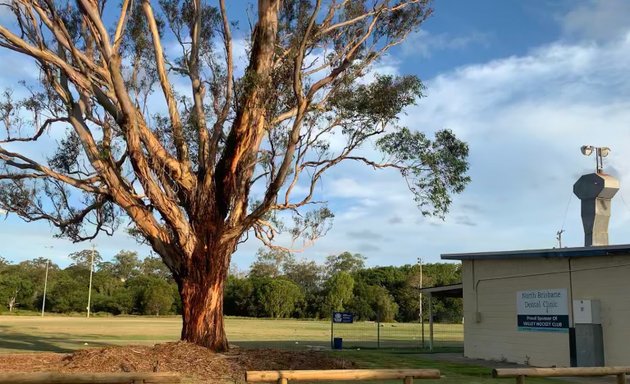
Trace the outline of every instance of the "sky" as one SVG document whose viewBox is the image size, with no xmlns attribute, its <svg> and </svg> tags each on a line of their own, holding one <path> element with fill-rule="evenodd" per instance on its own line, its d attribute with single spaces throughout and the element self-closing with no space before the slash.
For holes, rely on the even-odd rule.
<svg viewBox="0 0 630 384">
<path fill-rule="evenodd" d="M 630 178 L 630 73 L 630 2 L 624 0 L 540 1 L 493 0 L 473 1 L 435 0 L 433 15 L 421 28 L 380 62 L 375 70 L 382 73 L 419 75 L 427 88 L 424 97 L 401 116 L 401 122 L 412 129 L 430 133 L 446 127 L 469 144 L 471 184 L 462 194 L 454 196 L 454 203 L 444 220 L 422 217 L 400 175 L 391 171 L 377 171 L 355 164 L 340 166 L 327 175 L 318 188 L 321 197 L 327 200 L 335 215 L 333 226 L 326 236 L 296 256 L 322 262 L 326 256 L 347 251 L 364 255 L 368 266 L 414 264 L 419 257 L 425 262 L 439 262 L 443 253 L 549 248 L 557 247 L 556 232 L 564 229 L 562 246 L 582 246 L 584 238 L 580 216 L 580 202 L 572 193 L 572 184 L 583 174 L 595 171 L 595 158 L 582 156 L 579 149 L 583 145 L 608 146 L 612 152 L 604 161 L 604 170 L 620 179 L 622 187 L 614 199 L 610 228 L 610 244 L 630 244 L 630 190 L 625 189 L 625 181 Z M 25 223 L 10 215 L 0 219 L 0 255 L 15 262 L 36 257 L 47 257 L 62 266 L 69 265 L 68 253 L 91 246 L 53 238 L 54 230 L 44 223 Z M 122 249 L 138 251 L 142 257 L 150 253 L 121 230 L 113 237 L 101 236 L 94 242 L 106 260 Z M 33 76 L 32 67 L 2 50 L 0 64 L 0 87 L 13 83 L 21 76 Z M 247 270 L 261 244 L 253 239 L 239 246 L 232 262 L 241 270 Z"/>
</svg>

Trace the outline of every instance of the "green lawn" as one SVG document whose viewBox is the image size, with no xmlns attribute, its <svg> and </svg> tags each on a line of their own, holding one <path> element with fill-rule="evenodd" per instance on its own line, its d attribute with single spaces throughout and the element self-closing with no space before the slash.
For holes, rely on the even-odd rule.
<svg viewBox="0 0 630 384">
<path fill-rule="evenodd" d="M 66 352 L 82 348 L 109 345 L 134 344 L 152 344 L 177 340 L 182 320 L 177 317 L 160 318 L 142 317 L 94 317 L 89 319 L 74 317 L 0 316 L 0 353 L 11 353 L 41 351 Z M 490 369 L 469 365 L 435 361 L 417 350 L 373 349 L 368 347 L 375 346 L 373 334 L 377 328 L 375 323 L 358 323 L 351 326 L 338 327 L 335 334 L 344 338 L 345 345 L 355 347 L 351 350 L 328 352 L 339 358 L 354 361 L 362 368 L 438 368 L 446 378 L 439 381 L 422 380 L 421 383 L 472 384 L 511 383 L 515 380 L 499 380 L 490 378 Z M 330 323 L 324 321 L 275 320 L 228 318 L 226 324 L 228 335 L 232 343 L 245 347 L 260 347 L 305 349 L 310 345 L 330 346 Z M 380 330 L 383 347 L 391 346 L 393 340 L 411 345 L 419 344 L 419 326 L 415 324 L 383 324 Z M 435 330 L 438 337 L 442 337 L 444 343 L 461 344 L 462 331 L 460 325 L 436 325 Z M 527 383 L 542 384 L 561 383 L 553 380 L 528 380 Z"/>
<path fill-rule="evenodd" d="M 117 344 L 151 344 L 178 340 L 182 320 L 178 317 L 93 317 L 89 319 L 78 317 L 47 316 L 43 318 L 38 316 L 0 316 L 0 352 L 50 351 L 63 352 L 85 347 L 86 342 L 88 347 Z M 244 347 L 256 348 L 260 347 L 305 349 L 309 346 L 330 346 L 330 321 L 316 321 L 285 319 L 280 320 L 262 319 L 227 318 L 226 325 L 228 336 L 231 343 Z M 379 330 L 375 322 L 360 322 L 352 324 L 335 324 L 335 337 L 342 337 L 345 348 L 377 348 L 377 333 L 380 332 L 381 348 L 413 347 L 418 349 L 421 345 L 421 333 L 419 324 L 382 324 Z M 441 348 L 461 346 L 463 333 L 462 325 L 435 324 L 435 346 Z M 428 346 L 428 327 L 425 325 L 425 346 Z"/>
<path fill-rule="evenodd" d="M 414 382 L 425 384 L 498 384 L 514 383 L 516 379 L 491 379 L 491 368 L 459 363 L 452 363 L 430 359 L 426 353 L 420 353 L 402 350 L 379 350 L 357 351 L 350 351 L 334 352 L 339 356 L 358 363 L 360 368 L 403 368 L 426 369 L 439 369 L 443 377 L 439 380 L 418 380 Z M 527 378 L 526 384 L 566 384 L 571 382 L 562 380 Z M 400 384 L 401 380 L 395 381 L 382 381 L 378 383 Z M 336 384 L 347 383 L 354 383 L 350 382 L 335 381 Z"/>
</svg>

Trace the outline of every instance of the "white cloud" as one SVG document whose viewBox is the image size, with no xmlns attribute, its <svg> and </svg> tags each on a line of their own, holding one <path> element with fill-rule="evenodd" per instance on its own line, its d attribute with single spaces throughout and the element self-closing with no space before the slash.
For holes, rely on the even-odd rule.
<svg viewBox="0 0 630 384">
<path fill-rule="evenodd" d="M 454 36 L 445 33 L 433 34 L 425 30 L 420 30 L 409 36 L 407 40 L 401 45 L 403 54 L 410 56 L 420 56 L 426 58 L 433 56 L 436 52 L 443 51 L 456 51 L 464 49 L 474 45 L 487 47 L 489 44 L 489 38 L 487 34 L 477 32 L 473 32 L 466 35 Z"/>
<path fill-rule="evenodd" d="M 602 40 L 619 37 L 630 29 L 630 21 L 628 17 L 630 13 L 630 3 L 626 0 L 589 0 L 576 3 L 578 5 L 560 18 L 561 23 L 563 30 L 566 35 L 587 39 Z"/>
<path fill-rule="evenodd" d="M 630 38 L 624 37 L 608 43 L 550 44 L 531 51 L 528 55 L 509 57 L 482 64 L 462 67 L 427 81 L 428 95 L 402 119 L 404 124 L 428 132 L 443 128 L 453 129 L 457 135 L 469 143 L 472 183 L 463 194 L 455 197 L 453 206 L 445 221 L 421 217 L 399 174 L 374 170 L 350 162 L 337 168 L 323 180 L 322 195 L 329 200 L 336 215 L 333 230 L 305 253 L 319 261 L 328 254 L 348 250 L 365 254 L 370 265 L 413 263 L 417 255 L 436 262 L 440 253 L 554 247 L 556 232 L 564 225 L 563 245 L 578 246 L 584 242 L 577 197 L 572 196 L 572 186 L 580 174 L 592 172 L 593 158 L 584 158 L 579 151 L 581 144 L 608 145 L 614 151 L 605 161 L 606 169 L 615 170 L 622 182 L 622 189 L 614 200 L 610 229 L 611 243 L 629 243 L 630 236 L 625 229 L 630 223 L 630 193 L 623 189 L 624 180 L 630 180 L 630 166 L 626 159 L 630 153 L 630 80 L 626 73 L 630 65 Z M 378 233 L 370 240 L 349 237 L 347 233 Z M 405 225 L 390 222 L 395 217 Z"/>
<path fill-rule="evenodd" d="M 488 212 L 470 214 L 469 218 L 486 221 L 476 227 L 479 239 L 459 241 L 456 247 L 461 251 L 471 250 L 543 247 L 553 245 L 553 236 L 562 224 L 565 207 L 577 175 L 592 170 L 592 159 L 583 159 L 578 150 L 581 144 L 607 145 L 613 148 L 614 154 L 606 160 L 607 166 L 616 168 L 622 181 L 630 179 L 630 169 L 624 159 L 630 152 L 630 97 L 627 70 L 630 66 L 630 40 L 626 37 L 607 44 L 551 45 L 539 48 L 527 56 L 497 60 L 481 65 L 468 66 L 440 76 L 428 82 L 428 96 L 409 115 L 407 122 L 410 126 L 450 128 L 470 143 L 472 184 L 457 204 L 473 202 Z M 618 242 L 629 242 L 630 238 L 620 230 L 620 224 L 630 220 L 629 210 L 616 201 L 611 226 L 611 238 Z M 567 221 L 566 244 L 580 245 L 583 234 L 576 202 Z M 515 237 L 515 232 L 522 232 L 520 237 Z"/>
</svg>

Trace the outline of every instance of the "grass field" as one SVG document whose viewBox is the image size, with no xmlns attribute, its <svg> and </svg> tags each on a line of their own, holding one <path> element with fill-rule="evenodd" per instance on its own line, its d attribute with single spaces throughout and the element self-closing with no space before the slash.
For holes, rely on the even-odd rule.
<svg viewBox="0 0 630 384">
<path fill-rule="evenodd" d="M 166 318 L 132 317 L 98 317 L 89 319 L 73 317 L 0 316 L 0 353 L 40 352 L 68 352 L 82 348 L 110 345 L 137 344 L 152 344 L 177 340 L 182 320 L 176 317 Z M 230 342 L 245 347 L 293 348 L 306 349 L 308 345 L 330 345 L 330 322 L 321 321 L 274 320 L 227 318 L 226 325 Z M 470 383 L 475 384 L 510 383 L 514 380 L 499 380 L 490 378 L 490 368 L 434 360 L 416 350 L 374 349 L 354 350 L 329 352 L 338 358 L 354 361 L 362 368 L 439 368 L 447 378 L 438 381 L 422 380 L 423 383 L 457 384 Z M 405 340 L 409 343 L 418 343 L 418 324 L 385 324 L 380 328 L 384 347 L 389 339 Z M 338 327 L 335 333 L 352 343 L 377 329 L 374 323 L 356 323 L 353 327 Z M 461 343 L 462 332 L 461 325 L 438 325 L 435 329 L 437 334 L 447 335 L 446 342 Z M 527 383 L 540 384 L 563 383 L 555 380 L 528 380 Z"/>
<path fill-rule="evenodd" d="M 0 353 L 7 352 L 43 351 L 66 352 L 85 347 L 109 345 L 134 344 L 151 344 L 178 340 L 181 327 L 180 317 L 153 318 L 149 317 L 94 317 L 89 319 L 77 317 L 0 316 Z M 320 346 L 330 346 L 331 323 L 327 321 L 308 321 L 285 319 L 278 320 L 227 318 L 226 325 L 228 336 L 231 343 L 244 347 L 254 348 L 261 347 L 306 349 L 307 345 Z M 380 332 L 381 348 L 404 347 L 421 347 L 420 325 L 416 324 L 382 324 L 379 330 L 374 322 L 360 322 L 353 324 L 335 324 L 335 337 L 342 337 L 346 348 L 377 348 L 377 333 Z M 456 347 L 462 343 L 463 331 L 461 325 L 435 324 L 436 347 Z M 425 345 L 428 345 L 428 327 L 425 327 Z"/>
</svg>

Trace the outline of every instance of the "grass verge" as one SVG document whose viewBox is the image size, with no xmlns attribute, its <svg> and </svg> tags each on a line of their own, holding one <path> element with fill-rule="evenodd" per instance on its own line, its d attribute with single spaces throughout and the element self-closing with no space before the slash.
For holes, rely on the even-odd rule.
<svg viewBox="0 0 630 384">
<path fill-rule="evenodd" d="M 491 384 L 514 383 L 516 379 L 492 379 L 491 374 L 491 368 L 474 365 L 432 359 L 430 354 L 414 352 L 389 350 L 361 350 L 359 351 L 352 351 L 330 352 L 336 357 L 356 362 L 361 369 L 377 369 L 381 368 L 394 369 L 399 368 L 422 369 L 439 369 L 443 377 L 439 380 L 415 380 L 415 382 L 423 384 Z M 571 383 L 570 381 L 553 379 L 527 378 L 526 384 L 564 384 Z M 378 383 L 395 383 L 400 384 L 403 380 L 394 380 L 390 381 L 381 381 Z M 335 381 L 330 383 L 340 384 L 345 383 L 354 383 L 350 381 Z"/>
</svg>

